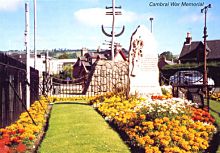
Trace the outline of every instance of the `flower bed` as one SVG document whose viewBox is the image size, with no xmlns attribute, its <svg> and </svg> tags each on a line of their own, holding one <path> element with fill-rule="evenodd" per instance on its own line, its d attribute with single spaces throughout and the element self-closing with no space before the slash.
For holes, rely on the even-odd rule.
<svg viewBox="0 0 220 153">
<path fill-rule="evenodd" d="M 220 93 L 215 93 L 211 94 L 211 99 L 216 101 L 220 101 Z"/>
<path fill-rule="evenodd" d="M 209 147 L 209 143 L 212 138 L 214 133 L 216 132 L 216 127 L 212 124 L 214 120 L 209 113 L 203 110 L 195 108 L 193 103 L 189 102 L 189 101 L 176 98 L 170 98 L 166 99 L 162 96 L 153 96 L 152 98 L 142 99 L 134 98 L 134 97 L 127 100 L 125 97 L 119 95 L 115 95 L 107 98 L 102 96 L 101 98 L 96 97 L 93 101 L 93 106 L 104 116 L 107 121 L 116 125 L 119 130 L 124 133 L 128 136 L 130 145 L 139 147 L 144 149 L 146 153 L 155 152 L 165 152 L 169 153 L 176 152 L 203 152 Z"/>
<path fill-rule="evenodd" d="M 103 96 L 97 96 L 92 98 L 84 97 L 83 100 L 89 100 L 98 111 L 104 116 L 105 120 L 117 126 L 119 130 L 128 136 L 130 145 L 138 147 L 145 150 L 147 153 L 154 152 L 204 152 L 209 147 L 209 143 L 216 131 L 215 127 L 213 124 L 215 121 L 213 117 L 205 110 L 195 108 L 193 104 L 186 100 L 175 98 L 169 98 L 169 96 L 153 96 L 145 99 L 141 98 L 131 97 L 128 99 L 123 95 L 111 93 L 108 93 Z M 37 125 L 34 125 L 27 112 L 22 113 L 18 121 L 7 127 L 0 130 L 0 153 L 19 152 L 30 152 L 33 148 L 36 141 L 41 133 L 46 121 L 45 115 L 48 111 L 48 102 L 44 97 L 40 100 L 41 104 L 37 101 L 33 104 L 29 110 L 30 113 Z M 70 101 L 83 99 L 81 96 L 76 98 L 50 98 L 50 101 Z"/>
<path fill-rule="evenodd" d="M 27 112 L 23 112 L 20 116 L 18 120 L 13 124 L 4 128 L 0 129 L 0 151 L 1 153 L 5 153 L 14 152 L 12 153 L 20 152 L 24 152 L 33 150 L 35 147 L 34 143 L 38 138 L 38 137 L 41 133 L 46 121 L 46 116 L 45 116 L 48 112 L 48 103 L 49 103 L 47 99 L 43 97 L 41 97 L 40 101 L 35 101 L 31 106 L 29 110 L 28 110 L 33 119 L 36 124 L 37 125 L 35 125 L 30 117 Z"/>
<path fill-rule="evenodd" d="M 12 153 L 20 152 L 18 153 L 25 152 L 31 152 L 40 144 L 37 144 L 44 131 L 44 127 L 46 124 L 46 120 L 49 112 L 48 107 L 49 102 L 66 102 L 84 100 L 88 101 L 90 99 L 87 97 L 69 97 L 65 98 L 51 97 L 47 98 L 43 97 L 41 97 L 40 101 L 35 101 L 33 105 L 32 104 L 29 110 L 28 110 L 33 119 L 36 124 L 37 125 L 35 125 L 30 117 L 27 112 L 22 113 L 17 121 L 13 124 L 4 128 L 0 129 L 0 153 L 9 153 L 14 152 Z"/>
</svg>

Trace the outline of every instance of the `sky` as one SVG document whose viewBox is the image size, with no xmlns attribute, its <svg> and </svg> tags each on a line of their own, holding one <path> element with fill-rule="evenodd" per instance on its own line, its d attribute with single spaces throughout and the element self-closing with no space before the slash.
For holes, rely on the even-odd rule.
<svg viewBox="0 0 220 153">
<path fill-rule="evenodd" d="M 190 32 L 192 36 L 192 41 L 203 41 L 204 13 L 201 13 L 201 9 L 210 4 L 213 6 L 207 10 L 207 22 L 208 40 L 213 40 L 220 39 L 220 4 L 218 0 L 115 0 L 116 6 L 121 6 L 122 15 L 116 17 L 115 23 L 117 28 L 115 30 L 117 34 L 121 31 L 123 24 L 125 27 L 125 31 L 121 36 L 116 38 L 116 42 L 120 43 L 124 49 L 129 49 L 131 35 L 139 25 L 145 25 L 150 31 L 151 27 L 151 22 L 149 18 L 153 17 L 152 26 L 152 32 L 155 38 L 157 46 L 157 53 L 161 53 L 165 51 L 170 51 L 174 54 L 180 54 L 184 42 L 186 37 L 186 33 Z M 36 50 L 57 49 L 80 49 L 84 47 L 91 49 L 96 49 L 100 46 L 102 48 L 107 48 L 108 46 L 102 44 L 106 41 L 110 41 L 112 39 L 104 35 L 101 29 L 101 25 L 105 26 L 105 31 L 109 33 L 111 32 L 111 28 L 112 16 L 105 15 L 105 11 L 109 11 L 104 7 L 112 5 L 112 0 L 36 0 L 37 6 Z M 30 11 L 30 48 L 33 50 L 34 13 L 33 0 L 0 0 L 0 51 L 15 50 L 24 50 L 25 11 L 24 8 L 26 2 L 29 3 Z M 196 3 L 199 5 L 193 6 L 183 6 L 182 3 Z M 175 4 L 179 3 L 179 6 L 173 6 L 173 1 Z"/>
</svg>

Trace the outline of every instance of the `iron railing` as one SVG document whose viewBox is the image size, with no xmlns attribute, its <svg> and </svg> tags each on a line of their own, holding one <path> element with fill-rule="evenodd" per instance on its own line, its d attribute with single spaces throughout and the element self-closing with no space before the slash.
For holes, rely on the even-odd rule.
<svg viewBox="0 0 220 153">
<path fill-rule="evenodd" d="M 47 81 L 45 82 L 49 82 L 51 83 L 47 83 L 47 87 L 44 88 L 46 89 L 50 89 L 49 93 L 54 96 L 62 97 L 81 96 L 90 96 L 99 95 L 107 92 L 111 92 L 119 89 L 122 90 L 126 91 L 128 88 L 128 63 L 126 62 L 119 62 L 115 63 L 111 61 L 99 60 L 92 66 L 90 72 L 79 78 L 73 80 L 69 80 L 69 81 L 52 77 Z"/>
</svg>

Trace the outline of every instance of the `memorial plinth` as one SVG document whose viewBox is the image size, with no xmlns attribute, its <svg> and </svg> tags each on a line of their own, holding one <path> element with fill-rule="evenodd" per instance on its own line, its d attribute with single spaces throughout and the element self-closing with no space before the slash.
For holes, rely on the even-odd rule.
<svg viewBox="0 0 220 153">
<path fill-rule="evenodd" d="M 129 71 L 130 89 L 129 94 L 131 95 L 138 94 L 139 96 L 160 95 L 161 95 L 161 89 L 159 83 L 159 77 L 158 60 L 158 56 L 156 50 L 156 44 L 153 36 L 146 27 L 142 26 L 138 26 L 138 27 L 132 35 L 131 38 L 129 52 Z"/>
</svg>

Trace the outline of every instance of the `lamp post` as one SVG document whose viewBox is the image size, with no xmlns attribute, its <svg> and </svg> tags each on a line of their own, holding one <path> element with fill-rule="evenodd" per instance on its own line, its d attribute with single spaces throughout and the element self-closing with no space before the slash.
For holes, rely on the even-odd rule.
<svg viewBox="0 0 220 153">
<path fill-rule="evenodd" d="M 154 18 L 152 17 L 149 18 L 149 19 L 151 23 L 151 34 L 152 32 L 152 22 Z"/>
<path fill-rule="evenodd" d="M 206 45 L 207 47 L 206 40 L 207 36 L 208 38 L 207 32 L 206 19 L 208 8 L 211 8 L 211 4 L 210 4 L 206 6 L 202 9 L 201 8 L 201 13 L 205 13 L 204 24 L 204 32 L 203 30 L 204 37 L 203 35 L 204 41 L 204 68 L 203 81 L 205 96 L 205 97 L 207 100 L 208 105 L 208 109 L 209 109 L 209 105 L 208 94 L 208 88 L 207 84 L 208 86 L 207 77 L 207 64 L 206 49 Z"/>
</svg>

